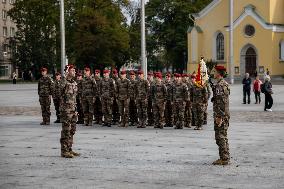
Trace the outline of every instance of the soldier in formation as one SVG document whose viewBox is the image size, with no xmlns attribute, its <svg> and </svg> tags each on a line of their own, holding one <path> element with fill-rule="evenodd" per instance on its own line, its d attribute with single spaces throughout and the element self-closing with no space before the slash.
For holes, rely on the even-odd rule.
<svg viewBox="0 0 284 189">
<path fill-rule="evenodd" d="M 78 115 L 78 119 L 77 124 L 84 124 L 84 120 L 83 107 L 82 103 L 83 93 L 82 95 L 83 89 L 82 84 L 83 76 L 81 72 L 78 72 L 77 74 L 76 83 L 77 81 L 77 86 L 78 90 L 76 98 L 76 104 Z"/>
<path fill-rule="evenodd" d="M 96 94 L 95 95 L 94 112 L 95 122 L 96 124 L 100 124 L 101 126 L 102 122 L 102 116 L 103 118 L 102 111 L 102 105 L 100 96 L 100 92 L 101 80 L 102 80 L 100 76 L 100 70 L 96 69 L 95 71 L 95 75 L 94 78 L 96 82 L 97 90 Z"/>
<path fill-rule="evenodd" d="M 129 121 L 131 126 L 134 126 L 138 124 L 138 119 L 136 103 L 136 87 L 137 83 L 135 73 L 134 71 L 130 71 L 130 78 L 129 95 Z"/>
<path fill-rule="evenodd" d="M 61 86 L 61 75 L 58 71 L 55 75 L 54 88 L 52 98 L 53 96 L 53 101 L 56 112 L 56 117 L 57 119 L 53 122 L 56 123 L 60 123 L 60 106 L 61 90 L 60 92 Z"/>
</svg>

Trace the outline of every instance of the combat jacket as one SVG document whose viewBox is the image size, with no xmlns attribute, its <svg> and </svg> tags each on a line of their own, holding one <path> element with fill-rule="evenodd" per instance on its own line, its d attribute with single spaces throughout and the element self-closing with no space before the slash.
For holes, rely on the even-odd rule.
<svg viewBox="0 0 284 189">
<path fill-rule="evenodd" d="M 100 89 L 100 93 L 102 98 L 109 99 L 114 97 L 115 89 L 115 84 L 113 79 L 109 78 L 108 79 L 104 78 L 101 80 Z"/>
<path fill-rule="evenodd" d="M 44 97 L 47 96 L 52 95 L 54 94 L 53 89 L 54 91 L 54 84 L 52 79 L 48 76 L 44 76 L 40 78 L 38 84 L 38 94 L 40 97 Z"/>
<path fill-rule="evenodd" d="M 53 96 L 52 94 L 53 98 L 54 99 L 59 100 L 61 97 L 61 80 L 55 80 L 54 85 Z"/>
<path fill-rule="evenodd" d="M 117 81 L 117 90 L 118 100 L 125 100 L 129 98 L 129 94 L 130 82 L 128 79 L 121 79 Z"/>
<path fill-rule="evenodd" d="M 208 86 L 204 85 L 201 87 L 200 87 L 195 84 L 193 84 L 192 91 L 192 102 L 195 104 L 203 104 L 207 103 L 208 99 L 208 94 L 207 87 Z"/>
<path fill-rule="evenodd" d="M 141 79 L 140 78 L 137 82 L 136 89 L 136 99 L 142 100 L 146 100 L 149 93 L 149 88 L 150 86 L 147 80 Z"/>
<path fill-rule="evenodd" d="M 91 77 L 84 77 L 82 81 L 82 94 L 83 98 L 86 97 L 94 97 L 96 93 L 96 82 L 93 77 L 89 76 Z"/>
<path fill-rule="evenodd" d="M 136 85 L 137 81 L 136 80 L 132 80 L 130 79 L 129 94 L 130 99 L 135 99 L 136 97 Z"/>
<path fill-rule="evenodd" d="M 94 76 L 95 82 L 96 80 L 96 85 L 97 89 L 96 90 L 96 95 L 95 93 L 96 97 L 99 97 L 100 95 L 100 88 L 102 79 L 100 77 Z"/>
<path fill-rule="evenodd" d="M 173 101 L 173 89 L 174 87 L 172 82 L 170 81 L 166 81 L 168 80 L 164 81 L 165 87 L 166 85 L 167 93 L 167 100 L 172 101 Z"/>
<path fill-rule="evenodd" d="M 167 89 L 165 85 L 166 84 L 156 82 L 155 83 L 152 87 L 151 94 L 151 96 L 153 103 L 161 102 L 165 102 L 165 101 L 167 98 Z"/>
<path fill-rule="evenodd" d="M 188 101 L 189 97 L 188 91 L 188 87 L 183 83 L 176 83 L 174 87 L 173 95 L 174 101 Z"/>
</svg>

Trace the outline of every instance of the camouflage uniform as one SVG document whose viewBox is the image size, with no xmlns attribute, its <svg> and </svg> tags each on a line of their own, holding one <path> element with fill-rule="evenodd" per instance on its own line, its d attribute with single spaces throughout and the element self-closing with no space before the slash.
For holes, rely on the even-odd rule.
<svg viewBox="0 0 284 189">
<path fill-rule="evenodd" d="M 219 155 L 221 160 L 227 162 L 230 160 L 229 146 L 228 141 L 227 135 L 227 131 L 229 127 L 229 121 L 230 117 L 229 108 L 229 101 L 230 89 L 228 84 L 224 79 L 220 79 L 216 84 L 212 86 L 213 96 L 212 100 L 213 104 L 213 105 L 214 127 L 216 144 L 218 145 L 219 149 Z M 221 125 L 217 125 L 216 122 L 216 118 L 222 118 L 222 122 Z"/>
<path fill-rule="evenodd" d="M 96 124 L 101 124 L 102 122 L 102 105 L 100 95 L 100 93 L 98 92 L 96 94 L 94 106 L 94 117 L 95 115 Z M 100 88 L 101 78 L 96 76 L 95 75 L 95 79 L 97 86 L 97 91 L 99 91 L 100 91 L 99 86 Z"/>
<path fill-rule="evenodd" d="M 104 126 L 111 126 L 112 116 L 112 105 L 114 100 L 115 86 L 113 79 L 109 78 L 103 78 L 100 85 L 100 90 L 102 106 L 102 111 L 104 118 Z"/>
<path fill-rule="evenodd" d="M 208 102 L 209 98 L 210 100 L 211 92 L 209 86 L 208 82 L 207 84 L 206 82 L 207 93 L 208 91 L 207 95 L 208 93 L 207 98 L 208 100 L 206 101 L 204 115 L 204 119 L 203 124 L 206 125 L 207 123 L 207 114 Z"/>
<path fill-rule="evenodd" d="M 161 128 L 161 130 L 164 126 L 164 118 L 165 104 L 167 97 L 167 89 L 165 85 L 161 82 L 158 82 L 158 81 L 152 86 L 151 93 L 151 97 L 153 104 L 153 109 L 155 120 L 154 119 L 155 126 L 153 127 L 157 128 Z"/>
<path fill-rule="evenodd" d="M 62 119 L 62 127 L 60 143 L 61 143 L 61 153 L 64 154 L 72 152 L 73 138 L 74 135 L 76 130 L 77 114 L 76 109 L 76 103 L 77 85 L 76 81 L 71 77 L 67 76 L 64 83 L 63 82 L 62 91 L 62 107 L 61 111 Z"/>
<path fill-rule="evenodd" d="M 119 109 L 118 101 L 116 93 L 117 95 L 117 92 L 115 91 L 113 100 L 112 111 L 112 120 L 113 124 L 114 124 L 118 123 L 120 118 Z M 121 79 L 117 76 L 115 76 L 114 75 L 113 80 L 115 84 L 116 85 L 117 85 L 117 82 Z M 116 86 L 115 88 L 116 91 Z"/>
<path fill-rule="evenodd" d="M 85 125 L 88 126 L 92 125 L 93 116 L 94 112 L 94 106 L 93 108 L 95 95 L 97 91 L 96 90 L 96 83 L 93 77 L 91 76 L 89 77 L 84 77 L 82 81 L 82 102 L 83 110 Z"/>
<path fill-rule="evenodd" d="M 188 88 L 185 84 L 181 82 L 182 83 L 176 83 L 174 87 L 173 95 L 174 101 L 174 106 L 176 107 L 175 112 L 176 116 L 176 120 L 175 121 L 176 125 L 175 129 L 182 129 L 184 125 L 184 114 L 186 101 L 188 101 L 189 96 L 188 92 Z"/>
<path fill-rule="evenodd" d="M 61 87 L 61 80 L 55 80 L 54 84 L 54 88 L 52 98 L 53 96 L 53 102 L 55 107 L 57 120 L 56 119 L 55 123 L 59 123 L 60 121 L 60 107 L 61 89 L 60 91 Z"/>
<path fill-rule="evenodd" d="M 130 99 L 129 106 L 129 114 L 130 120 L 129 120 L 131 125 L 134 125 L 138 123 L 137 109 L 136 104 L 136 86 L 137 82 L 136 80 L 132 80 L 130 79 L 129 95 Z"/>
<path fill-rule="evenodd" d="M 136 103 L 138 111 L 139 123 L 138 129 L 139 128 L 144 128 L 146 127 L 147 115 L 147 105 L 148 105 L 147 101 L 147 97 L 149 93 L 149 84 L 147 80 L 143 79 L 144 80 L 139 79 L 137 82 L 136 89 Z"/>
<path fill-rule="evenodd" d="M 191 81 L 186 81 L 185 84 L 186 84 L 188 88 L 189 98 L 187 102 L 186 100 L 185 113 L 185 127 L 191 128 L 192 116 L 192 104 L 191 99 L 192 89 L 193 85 L 192 85 Z"/>
<path fill-rule="evenodd" d="M 53 80 L 48 76 L 44 76 L 40 78 L 38 84 L 38 90 L 39 100 L 41 107 L 43 122 L 42 121 L 41 125 L 49 125 L 50 123 L 50 117 L 51 113 L 50 111 L 51 99 L 51 95 L 53 95 L 54 94 L 53 89 L 54 91 Z"/>
<path fill-rule="evenodd" d="M 117 83 L 116 88 L 117 86 L 117 93 L 118 97 L 117 98 L 119 107 L 119 111 L 121 118 L 121 125 L 122 127 L 126 127 L 128 126 L 129 118 L 129 95 L 130 81 L 127 79 L 120 79 Z"/>
<path fill-rule="evenodd" d="M 76 98 L 77 108 L 78 116 L 78 120 L 77 124 L 83 124 L 84 122 L 84 116 L 82 102 L 83 94 L 82 96 L 83 92 L 82 80 L 77 80 L 76 83 L 77 81 L 77 86 L 78 90 Z"/>
<path fill-rule="evenodd" d="M 200 87 L 195 84 L 193 84 L 192 93 L 192 105 L 194 114 L 194 118 L 196 126 L 195 129 L 198 130 L 202 129 L 202 127 L 204 120 L 204 114 L 206 106 L 206 104 L 208 100 L 208 93 L 207 88 L 204 84 L 202 87 Z"/>
<path fill-rule="evenodd" d="M 164 116 L 165 114 L 165 121 L 166 125 L 164 126 L 171 127 L 172 127 L 173 123 L 173 87 L 174 87 L 172 82 L 170 81 L 166 81 L 164 82 L 167 89 L 167 97 L 166 102 Z"/>
<path fill-rule="evenodd" d="M 154 123 L 153 108 L 153 104 L 151 94 L 149 93 L 147 97 L 148 102 L 147 107 L 147 120 L 148 118 L 147 124 L 148 126 L 152 126 Z M 148 80 L 148 82 L 150 85 L 150 90 L 152 90 L 152 88 L 155 83 L 156 82 L 152 81 Z"/>
</svg>

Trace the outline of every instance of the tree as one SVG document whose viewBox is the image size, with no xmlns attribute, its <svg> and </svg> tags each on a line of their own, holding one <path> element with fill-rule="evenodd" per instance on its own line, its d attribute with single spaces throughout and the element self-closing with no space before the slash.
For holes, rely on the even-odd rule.
<svg viewBox="0 0 284 189">
<path fill-rule="evenodd" d="M 184 0 L 152 0 L 147 3 L 146 8 L 146 20 L 148 32 L 150 33 L 150 37 L 147 39 L 152 45 L 153 49 L 151 49 L 150 53 L 153 52 L 155 53 L 154 49 L 156 50 L 160 50 L 162 49 L 165 54 L 165 58 L 167 59 L 167 62 L 164 62 L 164 65 L 171 64 L 173 68 L 179 72 L 182 72 L 184 68 L 186 57 L 185 57 L 187 50 L 187 32 L 188 26 L 193 25 L 192 21 L 188 17 L 190 13 L 194 13 L 198 12 L 212 0 L 200 0 L 196 1 Z"/>
</svg>

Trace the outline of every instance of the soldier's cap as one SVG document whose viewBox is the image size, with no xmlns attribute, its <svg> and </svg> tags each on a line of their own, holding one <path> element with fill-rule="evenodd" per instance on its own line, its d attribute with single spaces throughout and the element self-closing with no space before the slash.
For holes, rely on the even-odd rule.
<svg viewBox="0 0 284 189">
<path fill-rule="evenodd" d="M 109 73 L 109 69 L 108 71 L 107 69 L 103 71 L 104 75 L 106 73 Z"/>
<path fill-rule="evenodd" d="M 135 73 L 132 69 L 132 72 L 131 70 L 129 74 L 131 75 L 135 75 Z"/>
<path fill-rule="evenodd" d="M 113 69 L 112 73 L 115 74 L 117 74 L 118 73 L 116 69 Z"/>
<path fill-rule="evenodd" d="M 138 73 L 138 75 L 144 74 L 142 70 L 139 70 Z"/>
<path fill-rule="evenodd" d="M 182 74 L 182 77 L 188 77 L 188 74 Z"/>
<path fill-rule="evenodd" d="M 73 64 L 69 64 L 67 65 L 68 67 L 67 66 L 68 70 L 73 69 L 75 69 L 75 66 Z"/>
<path fill-rule="evenodd" d="M 39 70 L 41 70 L 41 72 L 49 70 L 45 67 L 43 67 Z"/>
<path fill-rule="evenodd" d="M 171 73 L 167 72 L 166 75 L 166 77 L 171 77 Z"/>
<path fill-rule="evenodd" d="M 225 67 L 220 65 L 216 65 L 215 68 L 217 71 L 226 71 L 226 68 Z"/>
<path fill-rule="evenodd" d="M 80 71 L 79 73 L 78 71 L 77 76 L 82 76 L 83 75 Z"/>
<path fill-rule="evenodd" d="M 179 78 L 180 76 L 181 78 L 181 74 L 177 73 L 176 72 L 175 77 Z"/>
<path fill-rule="evenodd" d="M 86 71 L 90 71 L 90 67 L 85 67 L 84 70 Z"/>
<path fill-rule="evenodd" d="M 60 72 L 56 72 L 55 75 L 58 76 L 62 74 Z"/>
<path fill-rule="evenodd" d="M 120 73 L 121 75 L 125 75 L 126 73 L 125 69 L 124 71 L 123 69 Z"/>
<path fill-rule="evenodd" d="M 147 76 L 148 75 L 149 76 L 153 76 L 153 72 L 148 72 Z"/>
<path fill-rule="evenodd" d="M 192 79 L 195 79 L 196 77 L 195 73 L 194 75 L 193 73 L 191 76 Z"/>
<path fill-rule="evenodd" d="M 162 74 L 156 74 L 156 78 L 162 79 Z"/>
<path fill-rule="evenodd" d="M 95 71 L 96 75 L 98 73 L 100 73 L 100 71 L 101 70 L 97 69 Z"/>
</svg>

